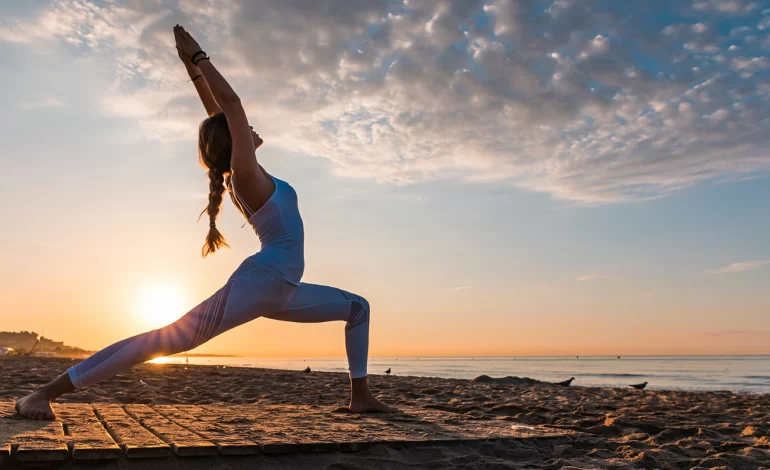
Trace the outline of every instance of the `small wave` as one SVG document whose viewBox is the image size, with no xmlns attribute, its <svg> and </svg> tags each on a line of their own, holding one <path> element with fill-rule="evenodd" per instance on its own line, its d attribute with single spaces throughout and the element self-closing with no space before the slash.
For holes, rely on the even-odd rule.
<svg viewBox="0 0 770 470">
<path fill-rule="evenodd" d="M 744 376 L 744 378 L 753 379 L 766 380 L 770 380 L 770 376 L 754 375 L 750 375 L 748 376 Z"/>
</svg>

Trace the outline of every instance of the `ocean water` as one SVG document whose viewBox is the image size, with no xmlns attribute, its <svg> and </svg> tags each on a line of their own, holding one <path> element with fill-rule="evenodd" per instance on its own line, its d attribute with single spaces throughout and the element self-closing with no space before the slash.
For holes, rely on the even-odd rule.
<svg viewBox="0 0 770 470">
<path fill-rule="evenodd" d="M 770 393 L 770 356 L 672 356 L 584 357 L 564 357 L 374 357 L 369 360 L 369 374 L 383 374 L 386 369 L 391 368 L 394 375 L 470 379 L 483 374 L 493 377 L 515 376 L 532 378 L 543 381 L 561 381 L 575 376 L 574 386 L 626 387 L 633 383 L 648 382 L 649 389 L 696 390 L 725 390 L 747 393 Z M 214 365 L 300 370 L 309 366 L 315 371 L 347 372 L 347 364 L 344 358 L 306 358 L 210 357 L 189 357 L 189 364 Z M 184 364 L 186 357 L 157 358 L 154 362 Z"/>
</svg>

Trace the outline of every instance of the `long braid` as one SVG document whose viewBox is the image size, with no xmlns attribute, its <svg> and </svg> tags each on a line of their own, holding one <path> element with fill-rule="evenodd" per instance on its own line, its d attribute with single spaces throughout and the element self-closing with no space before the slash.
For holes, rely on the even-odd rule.
<svg viewBox="0 0 770 470">
<path fill-rule="evenodd" d="M 211 169 L 208 171 L 209 181 L 209 202 L 207 206 L 200 214 L 198 220 L 204 213 L 208 213 L 210 221 L 210 228 L 204 244 L 202 248 L 202 257 L 212 254 L 217 250 L 225 246 L 229 247 L 225 239 L 216 227 L 216 218 L 219 213 L 225 190 L 225 179 L 223 174 Z"/>
<path fill-rule="evenodd" d="M 202 248 L 202 254 L 204 258 L 224 246 L 230 247 L 216 227 L 216 221 L 227 185 L 229 186 L 232 143 L 226 118 L 223 113 L 217 113 L 203 121 L 200 126 L 198 146 L 200 163 L 208 170 L 209 184 L 209 201 L 207 207 L 199 214 L 198 220 L 207 211 L 210 221 L 210 227 L 205 243 Z"/>
</svg>

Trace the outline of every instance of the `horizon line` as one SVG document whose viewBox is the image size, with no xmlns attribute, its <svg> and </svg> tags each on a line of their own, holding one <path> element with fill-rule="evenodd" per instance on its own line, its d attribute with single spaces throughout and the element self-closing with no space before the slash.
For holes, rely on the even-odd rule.
<svg viewBox="0 0 770 470">
<path fill-rule="evenodd" d="M 369 359 L 388 358 L 483 358 L 585 358 L 648 357 L 770 357 L 770 352 L 766 353 L 750 354 L 641 354 L 599 355 L 587 354 L 583 355 L 579 354 L 569 355 L 560 354 L 546 355 L 430 355 L 390 355 L 370 356 Z M 210 354 L 199 353 L 195 353 L 188 356 L 205 357 L 231 357 L 277 359 L 345 359 L 345 355 L 335 356 L 267 356 L 214 353 Z M 183 353 L 180 353 L 169 356 L 160 356 L 163 357 L 182 357 L 187 355 Z"/>
</svg>

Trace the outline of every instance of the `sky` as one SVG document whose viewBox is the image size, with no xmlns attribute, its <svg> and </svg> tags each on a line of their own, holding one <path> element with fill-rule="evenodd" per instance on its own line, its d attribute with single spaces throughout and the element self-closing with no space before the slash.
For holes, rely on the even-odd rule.
<svg viewBox="0 0 770 470">
<path fill-rule="evenodd" d="M 266 143 L 256 153 L 261 165 L 296 188 L 306 229 L 306 281 L 335 286 L 365 296 L 372 306 L 370 355 L 537 355 L 770 354 L 770 2 L 725 0 L 619 2 L 608 0 L 505 1 L 327 0 L 306 1 L 152 0 L 108 1 L 65 0 L 0 3 L 0 156 L 5 174 L 0 189 L 0 329 L 29 330 L 91 350 L 170 322 L 218 290 L 244 258 L 260 249 L 254 233 L 227 199 L 218 226 L 232 246 L 203 260 L 199 253 L 209 226 L 195 221 L 206 202 L 208 179 L 197 161 L 197 125 L 206 116 L 173 46 L 172 25 L 182 24 L 193 34 L 240 96 L 251 123 Z M 287 357 L 344 356 L 343 324 L 299 325 L 259 319 L 213 339 L 194 352 Z"/>
</svg>

